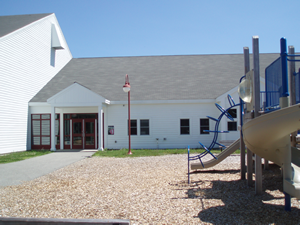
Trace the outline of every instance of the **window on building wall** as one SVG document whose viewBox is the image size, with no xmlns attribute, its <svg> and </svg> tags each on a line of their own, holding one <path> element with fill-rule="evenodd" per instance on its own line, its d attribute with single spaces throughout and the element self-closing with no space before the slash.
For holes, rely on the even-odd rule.
<svg viewBox="0 0 300 225">
<path fill-rule="evenodd" d="M 203 119 L 200 119 L 200 134 L 208 134 L 210 133 L 205 131 L 205 130 L 209 130 L 209 119 L 205 119 L 207 118 Z"/>
<path fill-rule="evenodd" d="M 232 117 L 233 118 L 237 118 L 237 110 L 235 109 L 229 109 L 228 112 Z"/>
<path fill-rule="evenodd" d="M 237 131 L 237 122 L 233 121 L 228 121 L 228 131 Z"/>
<path fill-rule="evenodd" d="M 150 131 L 149 133 L 149 120 L 147 119 L 144 119 L 140 120 L 140 135 L 149 135 Z"/>
<path fill-rule="evenodd" d="M 131 135 L 137 135 L 137 120 L 131 120 L 130 126 L 131 130 Z"/>
<path fill-rule="evenodd" d="M 42 148 L 49 149 L 51 144 L 51 115 L 49 114 L 33 114 L 32 117 L 32 148 L 34 149 L 38 149 Z M 55 137 L 56 135 L 55 141 L 58 148 L 59 148 L 60 133 L 59 122 L 59 114 L 55 114 Z"/>
<path fill-rule="evenodd" d="M 180 134 L 190 134 L 190 126 L 189 119 L 180 119 Z"/>
</svg>

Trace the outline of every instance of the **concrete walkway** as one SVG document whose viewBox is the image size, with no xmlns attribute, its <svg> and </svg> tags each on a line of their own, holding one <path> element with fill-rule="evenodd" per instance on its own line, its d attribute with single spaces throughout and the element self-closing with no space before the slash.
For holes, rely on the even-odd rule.
<svg viewBox="0 0 300 225">
<path fill-rule="evenodd" d="M 79 161 L 88 157 L 92 156 L 95 152 L 91 151 L 74 151 L 70 152 L 64 151 L 58 151 L 50 154 L 45 155 L 32 158 L 21 161 L 5 164 L 0 164 L 0 187 L 20 184 L 25 181 L 29 181 L 39 177 L 50 173 L 73 163 Z"/>
</svg>

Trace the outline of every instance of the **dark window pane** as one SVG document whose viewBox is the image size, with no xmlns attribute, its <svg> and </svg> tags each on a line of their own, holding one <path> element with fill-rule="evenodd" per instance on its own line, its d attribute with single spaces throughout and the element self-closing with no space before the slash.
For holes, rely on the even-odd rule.
<svg viewBox="0 0 300 225">
<path fill-rule="evenodd" d="M 140 135 L 149 135 L 149 128 L 141 128 L 141 132 Z"/>
<path fill-rule="evenodd" d="M 189 119 L 181 119 L 180 122 L 180 126 L 189 126 Z"/>
<path fill-rule="evenodd" d="M 149 135 L 149 120 L 140 120 L 140 135 Z"/>
<path fill-rule="evenodd" d="M 189 134 L 189 119 L 181 119 L 180 122 L 180 134 Z"/>
<path fill-rule="evenodd" d="M 137 135 L 137 120 L 131 120 L 130 126 L 131 128 L 131 135 Z"/>
<path fill-rule="evenodd" d="M 209 134 L 209 132 L 205 132 L 204 130 L 209 130 L 209 119 L 200 119 L 200 134 Z"/>
<path fill-rule="evenodd" d="M 94 123 L 95 122 L 86 122 L 86 133 L 88 134 L 92 134 L 96 132 L 93 130 L 95 130 Z"/>
<path fill-rule="evenodd" d="M 200 119 L 200 125 L 203 126 L 209 126 L 209 119 Z"/>
<path fill-rule="evenodd" d="M 131 127 L 137 127 L 137 120 L 131 120 Z"/>
<path fill-rule="evenodd" d="M 232 117 L 233 118 L 237 118 L 237 110 L 235 109 L 229 109 L 228 112 Z"/>
<path fill-rule="evenodd" d="M 237 122 L 228 122 L 228 131 L 236 131 L 237 129 Z"/>
<path fill-rule="evenodd" d="M 181 134 L 189 134 L 189 127 L 181 127 Z"/>
</svg>

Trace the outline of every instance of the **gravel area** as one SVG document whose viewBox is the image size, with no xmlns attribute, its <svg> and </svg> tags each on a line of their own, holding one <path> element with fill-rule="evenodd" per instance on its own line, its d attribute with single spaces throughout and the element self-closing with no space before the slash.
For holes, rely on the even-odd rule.
<svg viewBox="0 0 300 225">
<path fill-rule="evenodd" d="M 0 189 L 0 216 L 5 217 L 67 218 L 104 219 L 130 219 L 131 224 L 271 224 L 300 224 L 300 207 L 298 199 L 292 198 L 292 211 L 287 213 L 284 209 L 284 196 L 282 192 L 282 178 L 280 174 L 280 167 L 270 163 L 270 169 L 263 172 L 263 186 L 264 194 L 256 196 L 254 187 L 248 187 L 245 181 L 240 180 L 240 157 L 234 155 L 229 157 L 215 167 L 195 172 L 191 176 L 191 185 L 187 184 L 187 155 L 170 155 L 166 156 L 130 158 L 101 158 L 95 157 L 85 159 L 32 181 L 26 182 L 21 185 L 5 187 Z"/>
</svg>

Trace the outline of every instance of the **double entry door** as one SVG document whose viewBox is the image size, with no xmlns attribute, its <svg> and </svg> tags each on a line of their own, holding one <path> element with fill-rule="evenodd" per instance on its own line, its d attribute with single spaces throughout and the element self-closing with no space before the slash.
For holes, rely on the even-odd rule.
<svg viewBox="0 0 300 225">
<path fill-rule="evenodd" d="M 97 147 L 95 146 L 96 132 L 95 119 L 72 119 L 72 148 L 75 149 L 94 149 Z"/>
</svg>

